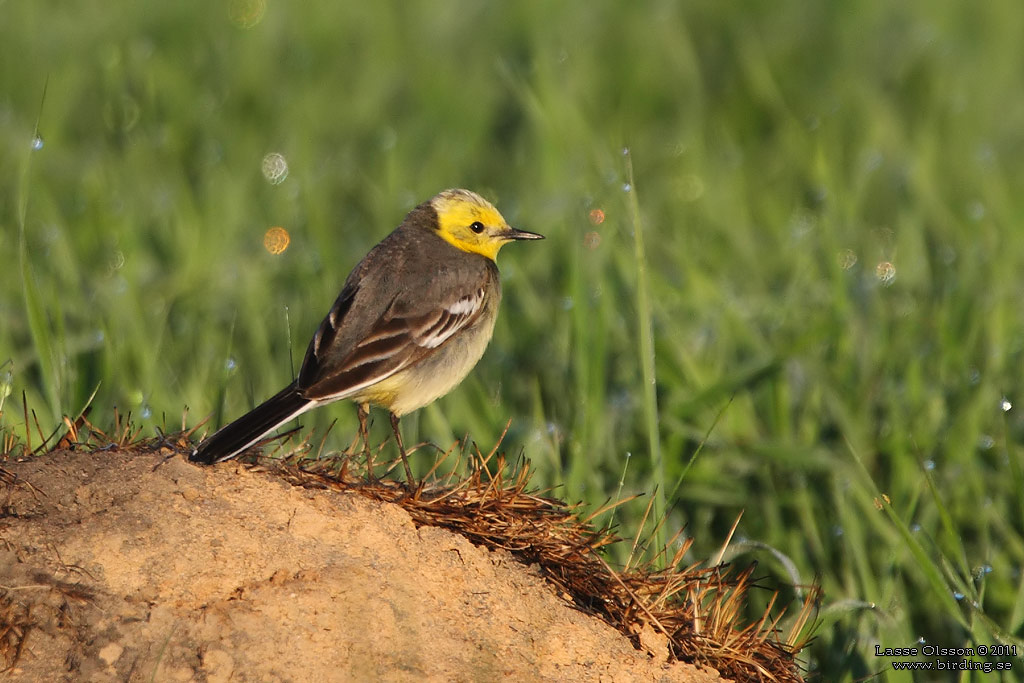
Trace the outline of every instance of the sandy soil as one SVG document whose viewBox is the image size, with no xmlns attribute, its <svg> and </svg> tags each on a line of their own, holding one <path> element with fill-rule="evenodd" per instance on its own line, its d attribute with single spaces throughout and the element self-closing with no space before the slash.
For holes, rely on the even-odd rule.
<svg viewBox="0 0 1024 683">
<path fill-rule="evenodd" d="M 16 487 L 0 509 L 0 587 L 9 613 L 31 607 L 32 628 L 15 668 L 5 675 L 24 681 L 676 681 L 722 681 L 717 674 L 635 650 L 627 639 L 608 625 L 571 607 L 532 569 L 507 554 L 476 547 L 457 534 L 430 527 L 416 528 L 403 509 L 354 494 L 298 488 L 272 475 L 232 464 L 200 469 L 176 454 L 80 453 L 66 451 L 3 466 L 40 490 Z"/>
</svg>

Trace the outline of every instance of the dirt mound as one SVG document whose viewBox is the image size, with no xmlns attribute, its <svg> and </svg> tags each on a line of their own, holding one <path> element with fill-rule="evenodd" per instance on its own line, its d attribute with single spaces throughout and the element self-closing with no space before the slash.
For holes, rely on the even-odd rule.
<svg viewBox="0 0 1024 683">
<path fill-rule="evenodd" d="M 63 450 L 3 466 L 21 482 L 9 487 L 0 518 L 0 625 L 7 624 L 0 642 L 17 661 L 7 674 L 18 680 L 326 681 L 339 680 L 435 681 L 546 680 L 562 681 L 722 681 L 717 673 L 637 651 L 619 631 L 563 601 L 536 571 L 505 552 L 482 549 L 451 531 L 425 526 L 417 529 L 405 509 L 350 493 L 294 487 L 281 478 L 238 465 L 199 469 L 167 449 L 165 454 L 115 450 L 89 453 Z"/>
</svg>

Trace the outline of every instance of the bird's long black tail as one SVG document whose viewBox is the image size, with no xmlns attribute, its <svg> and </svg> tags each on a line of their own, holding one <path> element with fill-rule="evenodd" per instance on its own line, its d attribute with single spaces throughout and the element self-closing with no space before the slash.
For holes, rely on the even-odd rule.
<svg viewBox="0 0 1024 683">
<path fill-rule="evenodd" d="M 251 446 L 273 430 L 317 405 L 317 402 L 301 396 L 293 383 L 251 411 L 222 428 L 205 440 L 190 455 L 190 461 L 206 464 L 211 464 L 230 459 Z"/>
</svg>

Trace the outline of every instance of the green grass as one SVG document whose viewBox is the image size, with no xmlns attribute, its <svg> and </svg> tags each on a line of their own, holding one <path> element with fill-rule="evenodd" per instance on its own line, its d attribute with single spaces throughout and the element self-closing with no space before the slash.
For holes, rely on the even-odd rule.
<svg viewBox="0 0 1024 683">
<path fill-rule="evenodd" d="M 511 246 L 500 255 L 506 296 L 492 346 L 472 376 L 452 394 L 408 420 L 407 431 L 443 444 L 466 433 L 488 448 L 513 418 L 505 446 L 534 460 L 540 483 L 596 505 L 618 493 L 663 492 L 671 529 L 683 525 L 695 539 L 693 560 L 714 556 L 741 510 L 735 561 L 757 560 L 766 586 L 823 585 L 820 634 L 805 655 L 824 680 L 850 680 L 886 669 L 885 681 L 912 680 L 872 654 L 875 647 L 1017 643 L 1024 637 L 1024 306 L 1024 198 L 1024 70 L 1019 57 L 1024 11 L 1016 0 L 831 3 L 515 3 L 501 8 L 487 3 L 273 4 L 250 30 L 230 21 L 227 3 L 54 3 L 0 3 L 0 364 L 4 430 L 22 434 L 21 392 L 47 430 L 80 410 L 98 386 L 92 418 L 129 410 L 150 429 L 211 415 L 221 424 L 286 384 L 351 266 L 415 204 L 447 186 L 471 186 L 495 200 L 512 224 L 548 235 L 546 242 Z M 302 420 L 319 434 L 337 417 L 329 446 L 347 446 L 355 429 L 354 410 L 338 405 Z M 285 155 L 291 172 L 279 186 L 263 179 L 260 161 L 271 151 Z M 263 232 L 275 224 L 289 229 L 292 246 L 278 257 L 262 249 Z M 615 513 L 623 532 L 632 535 L 645 503 Z M 37 119 L 46 146 L 30 150 Z M 629 147 L 634 192 L 625 191 Z"/>
</svg>

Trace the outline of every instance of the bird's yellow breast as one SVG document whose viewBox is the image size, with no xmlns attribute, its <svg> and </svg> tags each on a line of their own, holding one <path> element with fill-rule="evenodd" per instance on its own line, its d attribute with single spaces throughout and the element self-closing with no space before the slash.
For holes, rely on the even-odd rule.
<svg viewBox="0 0 1024 683">
<path fill-rule="evenodd" d="M 497 313 L 497 303 L 492 296 L 484 311 L 474 325 L 460 333 L 433 353 L 410 366 L 364 389 L 351 398 L 359 403 L 366 402 L 381 406 L 398 416 L 405 415 L 429 404 L 449 392 L 464 379 L 481 358 L 492 336 Z"/>
</svg>

